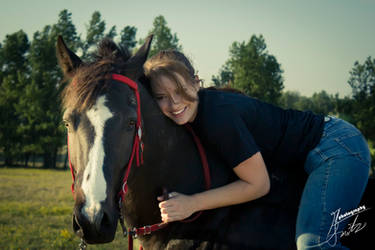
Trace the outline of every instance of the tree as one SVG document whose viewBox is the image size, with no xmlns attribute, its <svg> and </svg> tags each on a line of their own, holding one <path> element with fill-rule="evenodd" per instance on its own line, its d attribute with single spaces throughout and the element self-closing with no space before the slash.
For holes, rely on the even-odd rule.
<svg viewBox="0 0 375 250">
<path fill-rule="evenodd" d="M 171 49 L 175 49 L 181 51 L 183 46 L 179 45 L 179 40 L 177 37 L 176 33 L 172 34 L 170 29 L 167 25 L 167 23 L 165 19 L 162 15 L 155 17 L 153 24 L 153 29 L 148 33 L 154 35 L 153 40 L 153 42 L 150 50 L 149 57 L 150 57 L 162 50 Z M 139 44 L 143 44 L 143 40 L 142 39 L 139 43 Z"/>
<path fill-rule="evenodd" d="M 26 54 L 30 46 L 27 35 L 23 30 L 19 31 L 14 33 L 10 35 L 7 35 L 5 39 L 3 48 L 1 50 L 1 58 L 3 63 L 2 67 L 2 71 L 3 75 L 11 75 L 16 76 L 18 72 L 26 72 L 28 65 L 26 58 Z"/>
<path fill-rule="evenodd" d="M 311 98 L 313 106 L 311 110 L 315 113 L 320 114 L 326 115 L 330 114 L 335 113 L 335 100 L 334 96 L 328 94 L 326 91 L 322 90 L 322 91 L 318 93 L 314 93 Z"/>
<path fill-rule="evenodd" d="M 113 39 L 117 34 L 116 31 L 116 26 L 112 26 L 110 30 L 107 34 L 104 33 L 106 28 L 105 20 L 101 20 L 101 15 L 99 11 L 95 11 L 92 15 L 91 19 L 87 27 L 86 28 L 86 38 L 85 42 L 82 42 L 81 45 L 83 56 L 81 56 L 85 59 L 89 58 L 90 50 L 92 46 L 96 46 L 103 38 L 108 37 Z"/>
<path fill-rule="evenodd" d="M 58 145 L 55 144 L 56 136 L 55 130 L 56 126 L 53 119 L 54 111 L 58 97 L 56 91 L 57 85 L 61 77 L 58 76 L 56 67 L 55 48 L 52 33 L 53 28 L 47 24 L 41 32 L 38 31 L 34 33 L 33 40 L 30 48 L 29 59 L 32 70 L 30 85 L 26 88 L 22 99 L 18 105 L 18 109 L 22 117 L 27 120 L 26 126 L 21 126 L 26 135 L 34 136 L 34 140 L 30 141 L 24 150 L 34 154 L 42 154 L 44 162 L 43 166 L 47 168 L 54 167 L 53 159 L 57 151 Z"/>
<path fill-rule="evenodd" d="M 226 76 L 233 77 L 232 85 L 231 87 L 237 88 L 249 95 L 267 102 L 275 104 L 278 104 L 281 96 L 281 91 L 283 88 L 282 70 L 280 65 L 274 56 L 269 54 L 266 50 L 267 47 L 264 39 L 262 35 L 259 36 L 253 35 L 248 42 L 234 42 L 230 49 L 230 57 L 223 67 L 218 77 L 213 77 L 220 84 L 224 84 L 228 77 Z"/>
<path fill-rule="evenodd" d="M 299 109 L 298 104 L 300 101 L 302 97 L 300 93 L 297 91 L 287 91 L 283 92 L 281 97 L 280 100 L 280 106 L 286 109 Z"/>
<path fill-rule="evenodd" d="M 65 132 L 61 122 L 61 115 L 59 98 L 61 90 L 64 86 L 61 82 L 62 78 L 62 74 L 57 65 L 57 60 L 55 54 L 55 45 L 58 34 L 64 36 L 73 49 L 77 49 L 80 43 L 80 39 L 77 35 L 75 27 L 71 20 L 71 14 L 66 9 L 59 13 L 57 24 L 45 26 L 43 30 L 35 32 L 33 38 L 27 58 L 30 64 L 31 69 L 30 80 L 27 86 L 21 92 L 22 96 L 15 105 L 17 115 L 23 122 L 19 124 L 17 131 L 23 135 L 22 151 L 26 156 L 26 163 L 29 155 L 42 154 L 45 168 L 55 168 L 58 148 L 62 146 L 65 141 Z"/>
<path fill-rule="evenodd" d="M 30 48 L 29 59 L 32 70 L 30 85 L 26 88 L 21 102 L 19 103 L 18 108 L 21 112 L 20 115 L 27 121 L 27 125 L 21 128 L 27 134 L 34 137 L 34 140 L 30 141 L 25 150 L 34 153 L 43 153 L 44 167 L 48 168 L 52 168 L 56 167 L 56 159 L 58 150 L 65 142 L 65 130 L 61 124 L 62 116 L 60 104 L 59 100 L 60 94 L 65 85 L 62 82 L 62 74 L 60 69 L 57 64 L 57 59 L 55 55 L 55 46 L 58 34 L 65 37 L 68 44 L 74 49 L 78 49 L 80 44 L 80 38 L 77 36 L 76 29 L 71 19 L 71 14 L 66 9 L 60 12 L 58 22 L 52 26 L 46 25 L 42 32 L 35 32 Z"/>
<path fill-rule="evenodd" d="M 333 95 L 329 95 L 326 91 L 322 90 L 321 92 L 315 93 L 311 97 L 307 97 L 303 96 L 297 91 L 289 91 L 283 92 L 280 101 L 280 106 L 284 108 L 288 108 L 295 109 L 303 111 L 311 111 L 317 114 L 321 114 L 325 115 L 332 114 L 337 114 L 337 109 L 338 95 L 334 96 Z"/>
<path fill-rule="evenodd" d="M 354 118 L 357 122 L 357 126 L 362 132 L 368 140 L 369 139 L 375 142 L 375 59 L 368 57 L 365 62 L 361 65 L 357 60 L 354 64 L 354 68 L 350 71 L 350 77 L 347 83 L 351 86 L 354 103 L 353 103 L 355 112 L 353 114 Z"/>
<path fill-rule="evenodd" d="M 335 102 L 335 108 L 336 112 L 340 118 L 345 120 L 353 124 L 356 124 L 356 121 L 354 116 L 355 112 L 354 103 L 354 99 L 350 97 L 347 96 L 343 98 L 339 98 L 338 94 L 336 94 L 334 98 L 335 98 L 334 104 Z"/>
<path fill-rule="evenodd" d="M 59 16 L 57 23 L 52 26 L 51 35 L 50 39 L 55 40 L 60 35 L 62 35 L 66 43 L 72 51 L 76 51 L 79 47 L 80 43 L 80 38 L 77 34 L 76 28 L 72 21 L 72 13 L 65 9 L 59 13 L 58 18 Z"/>
<path fill-rule="evenodd" d="M 15 104 L 18 102 L 21 95 L 20 93 L 27 84 L 29 75 L 30 75 L 27 57 L 28 50 L 30 45 L 26 34 L 22 30 L 6 36 L 3 47 L 1 49 L 1 66 L 2 72 L 0 90 L 0 116 L 2 120 L 0 124 L 0 146 L 4 154 L 6 165 L 12 165 L 15 158 L 20 155 L 21 151 L 22 138 L 22 134 L 18 133 L 17 129 L 22 122 L 23 122 L 17 114 L 15 108 Z"/>
<path fill-rule="evenodd" d="M 226 86 L 231 87 L 231 83 L 233 82 L 233 73 L 229 68 L 228 64 L 226 64 L 221 67 L 221 68 L 218 76 L 212 76 L 212 81 L 216 87 L 221 87 Z"/>
<path fill-rule="evenodd" d="M 125 26 L 122 31 L 121 29 L 120 36 L 120 40 L 119 45 L 126 48 L 130 51 L 135 47 L 137 43 L 135 38 L 136 36 L 137 28 L 133 26 Z"/>
<path fill-rule="evenodd" d="M 3 80 L 4 73 L 3 72 L 4 69 L 3 68 L 5 63 L 3 55 L 2 45 L 0 42 L 0 87 Z"/>
</svg>

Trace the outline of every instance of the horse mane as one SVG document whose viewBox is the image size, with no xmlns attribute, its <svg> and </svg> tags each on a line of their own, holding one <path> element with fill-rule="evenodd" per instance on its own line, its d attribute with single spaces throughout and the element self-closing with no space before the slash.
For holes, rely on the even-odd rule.
<svg viewBox="0 0 375 250">
<path fill-rule="evenodd" d="M 95 52 L 91 53 L 91 61 L 82 63 L 75 71 L 74 77 L 72 78 L 70 83 L 65 87 L 62 93 L 62 104 L 65 109 L 69 108 L 73 110 L 81 111 L 92 106 L 100 93 L 108 87 L 111 80 L 111 74 L 114 73 L 123 74 L 126 67 L 126 63 L 131 56 L 131 55 L 127 48 L 116 45 L 116 43 L 108 38 L 104 38 L 99 44 Z"/>
</svg>

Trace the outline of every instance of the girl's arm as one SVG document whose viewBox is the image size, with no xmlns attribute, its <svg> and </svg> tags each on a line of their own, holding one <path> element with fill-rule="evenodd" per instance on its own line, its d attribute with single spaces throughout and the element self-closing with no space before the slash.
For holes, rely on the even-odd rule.
<svg viewBox="0 0 375 250">
<path fill-rule="evenodd" d="M 185 219 L 195 212 L 205 210 L 217 208 L 237 204 L 247 202 L 261 197 L 267 194 L 270 189 L 270 182 L 267 170 L 260 151 L 246 160 L 242 162 L 233 169 L 236 174 L 240 179 L 224 186 L 213 189 L 192 195 L 185 195 L 174 192 L 170 194 L 171 199 L 159 203 L 162 219 L 165 222 L 170 222 Z M 160 200 L 163 198 L 159 197 L 157 198 Z"/>
</svg>

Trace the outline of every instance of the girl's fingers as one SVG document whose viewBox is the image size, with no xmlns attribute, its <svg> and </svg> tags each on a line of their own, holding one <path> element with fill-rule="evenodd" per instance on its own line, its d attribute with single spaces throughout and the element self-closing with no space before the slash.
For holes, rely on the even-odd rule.
<svg viewBox="0 0 375 250">
<path fill-rule="evenodd" d="M 170 214 L 166 215 L 162 215 L 162 221 L 165 222 L 169 222 L 176 221 L 177 219 L 177 217 L 173 215 L 169 215 Z"/>
<path fill-rule="evenodd" d="M 178 195 L 178 193 L 176 192 L 170 192 L 172 193 L 168 193 L 167 198 L 168 196 L 168 199 L 172 198 Z M 165 201 L 165 197 L 163 194 L 162 196 L 158 196 L 157 199 L 159 201 Z"/>
<path fill-rule="evenodd" d="M 172 192 L 168 194 L 168 198 L 170 199 L 178 195 L 178 193 L 176 192 Z"/>
<path fill-rule="evenodd" d="M 160 210 L 162 214 L 173 214 L 177 211 L 173 210 L 166 208 L 161 208 Z"/>
<path fill-rule="evenodd" d="M 159 204 L 159 208 L 164 208 L 173 207 L 174 206 L 173 203 L 167 202 L 169 201 L 163 201 L 165 202 L 160 202 Z"/>
</svg>

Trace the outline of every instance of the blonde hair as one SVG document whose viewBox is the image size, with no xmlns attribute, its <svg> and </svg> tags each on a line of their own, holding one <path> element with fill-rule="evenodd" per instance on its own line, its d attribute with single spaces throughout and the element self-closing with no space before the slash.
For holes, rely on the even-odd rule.
<svg viewBox="0 0 375 250">
<path fill-rule="evenodd" d="M 144 67 L 145 76 L 150 80 L 150 84 L 158 84 L 162 85 L 161 76 L 166 77 L 176 84 L 177 89 L 180 94 L 189 101 L 194 101 L 197 99 L 189 95 L 186 91 L 183 84 L 180 79 L 177 75 L 181 75 L 185 81 L 189 83 L 193 86 L 196 81 L 195 76 L 195 71 L 190 62 L 184 54 L 178 51 L 174 50 L 163 50 L 153 56 L 145 62 Z"/>
</svg>

